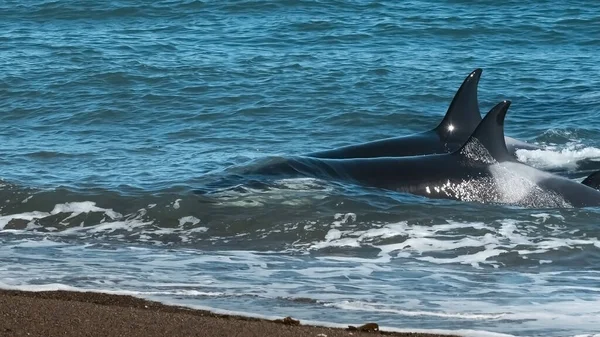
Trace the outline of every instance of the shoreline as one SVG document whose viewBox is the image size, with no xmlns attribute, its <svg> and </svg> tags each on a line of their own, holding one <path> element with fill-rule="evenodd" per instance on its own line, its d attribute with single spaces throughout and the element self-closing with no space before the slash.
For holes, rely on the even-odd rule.
<svg viewBox="0 0 600 337">
<path fill-rule="evenodd" d="M 285 337 L 289 336 L 332 337 L 344 336 L 363 337 L 382 335 L 404 337 L 449 337 L 453 335 L 447 335 L 424 333 L 406 333 L 382 331 L 362 331 L 312 325 L 305 325 L 300 321 L 285 319 L 285 312 L 280 319 L 274 320 L 235 315 L 219 314 L 214 312 L 164 304 L 127 295 L 117 295 L 94 292 L 84 292 L 59 290 L 53 291 L 28 291 L 0 289 L 0 336 L 173 336 L 246 336 Z M 356 322 L 357 327 L 370 322 Z M 369 324 L 366 329 L 375 327 Z"/>
</svg>

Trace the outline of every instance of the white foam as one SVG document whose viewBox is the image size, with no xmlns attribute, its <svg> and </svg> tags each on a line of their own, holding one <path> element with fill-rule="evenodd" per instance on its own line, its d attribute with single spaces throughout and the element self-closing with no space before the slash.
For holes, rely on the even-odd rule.
<svg viewBox="0 0 600 337">
<path fill-rule="evenodd" d="M 115 290 L 79 288 L 62 284 L 26 285 L 12 285 L 0 282 L 0 288 L 4 289 L 39 292 L 44 291 L 54 291 L 59 290 L 81 292 L 93 292 L 120 295 L 126 295 L 160 301 L 168 305 L 181 305 L 200 310 L 206 310 L 217 314 L 234 315 L 272 320 L 282 318 L 278 316 L 223 309 L 207 306 L 184 303 L 166 298 L 162 296 L 198 296 L 219 297 L 227 295 L 221 292 L 205 292 L 192 290 L 172 291 L 141 291 Z M 484 320 L 489 319 L 493 320 L 501 318 L 501 314 L 472 314 L 452 313 L 383 309 L 379 309 L 367 303 L 357 302 L 350 302 L 346 304 L 342 302 L 338 304 L 327 305 L 349 310 L 362 310 L 391 313 L 406 316 L 426 316 L 472 320 Z M 386 331 L 410 333 L 450 334 L 468 337 L 511 337 L 513 335 L 490 332 L 481 330 L 463 329 L 440 329 L 400 328 L 381 326 L 381 330 Z M 311 320 L 301 320 L 301 324 L 339 328 L 346 328 L 350 323 L 345 324 Z"/>
<path fill-rule="evenodd" d="M 484 263 L 489 264 L 495 267 L 498 267 L 493 261 L 487 260 L 491 257 L 498 256 L 503 253 L 506 253 L 506 250 L 496 249 L 487 249 L 477 253 L 464 255 L 453 258 L 439 258 L 427 257 L 417 258 L 418 260 L 430 262 L 438 264 L 455 263 L 468 264 L 476 268 L 481 268 L 479 264 Z"/>
<path fill-rule="evenodd" d="M 179 225 L 182 226 L 187 223 L 191 223 L 192 227 L 193 226 L 199 223 L 200 221 L 201 220 L 193 216 L 186 216 L 179 219 Z"/>
<path fill-rule="evenodd" d="M 318 305 L 327 305 L 326 311 L 339 313 L 340 319 L 370 315 L 392 322 L 407 320 L 414 322 L 428 322 L 429 326 L 460 320 L 470 326 L 489 326 L 501 331 L 506 328 L 525 332 L 529 329 L 575 329 L 573 334 L 597 331 L 598 324 L 593 319 L 599 315 L 598 283 L 600 272 L 594 271 L 540 273 L 537 269 L 532 272 L 484 271 L 418 263 L 394 264 L 387 260 L 341 256 L 311 257 L 268 252 L 227 251 L 165 250 L 131 247 L 105 250 L 93 247 L 60 247 L 49 250 L 12 249 L 15 245 L 0 248 L 0 256 L 24 259 L 23 268 L 2 270 L 0 288 L 16 287 L 22 290 L 100 290 L 105 293 L 124 294 L 164 301 L 170 304 L 191 306 L 199 301 L 193 297 L 207 297 L 205 303 L 233 303 L 218 300 L 223 297 L 236 297 L 247 306 L 233 305 L 243 310 L 265 312 L 270 310 L 257 303 L 293 297 L 314 299 Z M 527 239 L 536 242 L 521 222 L 511 220 L 489 224 L 452 222 L 429 226 L 411 226 L 403 222 L 361 231 L 343 231 L 332 227 L 331 238 L 335 240 L 363 237 L 361 244 L 370 243 L 386 230 L 405 231 L 405 235 L 430 239 L 436 235 L 457 242 L 463 228 L 468 228 L 490 246 L 479 247 L 485 251 L 500 250 Z M 473 330 L 416 330 L 398 322 L 403 329 L 387 328 L 382 323 L 382 330 L 416 332 L 434 332 L 472 336 L 485 336 L 489 333 Z M 297 305 L 290 305 L 284 310 L 293 316 L 299 312 L 310 316 L 309 311 L 294 311 Z M 572 243 L 578 245 L 589 240 L 574 238 Z M 84 278 L 73 278 L 72 270 L 77 270 Z M 79 287 L 66 287 L 59 282 L 74 283 Z M 251 296 L 258 301 L 245 301 L 243 296 Z M 417 258 L 424 257 L 406 247 Z M 487 236 L 478 234 L 479 230 L 489 232 Z M 256 287 L 267 282 L 270 287 Z M 492 233 L 494 227 L 502 233 Z M 22 241 L 25 249 L 30 243 Z M 30 284 L 47 282 L 42 286 Z"/>
<path fill-rule="evenodd" d="M 310 249 L 322 249 L 328 247 L 359 247 L 360 245 L 357 239 L 353 238 L 347 238 L 341 239 L 343 233 L 339 230 L 334 228 L 329 230 L 325 237 L 325 241 L 316 243 L 310 246 Z"/>
<path fill-rule="evenodd" d="M 11 220 L 16 219 L 26 220 L 30 221 L 47 217 L 51 215 L 54 215 L 62 213 L 71 213 L 67 218 L 62 219 L 61 223 L 67 220 L 75 217 L 83 213 L 98 212 L 102 212 L 111 219 L 118 219 L 122 217 L 122 215 L 110 209 L 108 209 L 97 207 L 95 202 L 87 201 L 81 202 L 72 202 L 61 204 L 56 204 L 51 212 L 41 212 L 39 211 L 29 212 L 0 216 L 0 230 L 2 230 Z M 28 226 L 33 226 L 33 224 L 29 224 Z"/>
<path fill-rule="evenodd" d="M 512 243 L 522 245 L 534 245 L 534 243 L 526 236 L 521 233 L 517 227 L 517 224 L 523 223 L 523 222 L 510 219 L 507 219 L 500 222 L 501 226 L 497 233 L 508 239 Z"/>
<path fill-rule="evenodd" d="M 127 231 L 131 231 L 135 228 L 146 226 L 152 224 L 152 221 L 145 222 L 135 219 L 130 220 L 120 221 L 114 221 L 87 227 L 74 227 L 72 231 L 84 230 L 90 233 L 109 232 L 113 232 L 118 230 L 123 229 Z M 64 234 L 72 232 L 70 229 L 62 232 Z"/>
<path fill-rule="evenodd" d="M 516 151 L 517 158 L 522 162 L 526 163 L 540 169 L 551 169 L 564 168 L 569 170 L 573 170 L 577 169 L 577 162 L 584 159 L 591 160 L 600 160 L 600 149 L 592 147 L 581 148 L 581 145 L 577 143 L 568 143 L 564 149 L 558 149 L 555 147 L 548 147 L 544 149 L 532 150 L 527 150 L 521 149 Z"/>
<path fill-rule="evenodd" d="M 51 212 L 41 212 L 39 211 L 5 215 L 0 216 L 0 230 L 13 233 L 20 234 L 28 233 L 29 234 L 46 235 L 50 232 L 54 235 L 60 236 L 86 233 L 91 234 L 104 232 L 105 233 L 113 233 L 120 230 L 128 232 L 132 232 L 137 228 L 147 227 L 141 232 L 132 234 L 138 236 L 140 241 L 152 242 L 157 244 L 161 244 L 161 242 L 146 234 L 176 234 L 180 236 L 182 241 L 186 242 L 190 241 L 189 234 L 206 232 L 209 228 L 196 226 L 201 220 L 193 216 L 186 216 L 179 219 L 179 227 L 175 228 L 161 228 L 157 229 L 152 225 L 154 221 L 146 221 L 142 220 L 147 211 L 145 209 L 141 209 L 136 213 L 129 215 L 124 219 L 123 215 L 110 209 L 99 207 L 93 202 L 87 201 L 81 202 L 73 202 L 55 205 Z M 76 217 L 80 214 L 93 212 L 102 213 L 107 217 L 96 224 L 83 222 L 78 226 L 67 221 Z M 65 214 L 65 216 L 60 222 L 59 228 L 51 227 L 45 227 L 46 231 L 38 232 L 34 230 L 42 227 L 35 220 L 45 218 L 57 214 Z M 24 229 L 5 229 L 5 226 L 11 221 L 16 219 L 29 221 Z M 184 228 L 184 224 L 192 224 L 188 228 Z M 123 237 L 122 233 L 113 237 Z"/>
<path fill-rule="evenodd" d="M 530 216 L 537 218 L 541 218 L 542 220 L 542 222 L 546 222 L 548 220 L 552 218 L 555 218 L 560 220 L 564 220 L 564 218 L 562 215 L 558 214 L 540 213 L 539 213 L 530 214 Z"/>
<path fill-rule="evenodd" d="M 452 335 L 456 335 L 466 337 L 516 337 L 516 336 L 508 334 L 486 331 L 482 330 L 464 329 L 449 330 L 443 329 L 401 329 L 389 327 L 382 326 L 381 329 L 385 331 L 399 332 L 404 333 L 418 333 L 429 334 Z"/>
<path fill-rule="evenodd" d="M 322 190 L 326 189 L 330 190 L 331 188 L 324 185 L 322 181 L 314 178 L 289 178 L 287 179 L 282 179 L 274 181 L 276 184 L 289 189 L 301 191 L 313 191 L 316 189 Z"/>
<path fill-rule="evenodd" d="M 108 209 L 97 207 L 95 202 L 87 201 L 83 202 L 70 202 L 63 204 L 56 204 L 54 209 L 49 213 L 54 215 L 61 213 L 72 213 L 71 215 L 63 220 L 64 221 L 77 216 L 82 213 L 98 212 L 102 212 L 112 219 L 122 218 L 121 214 L 116 212 L 111 209 Z"/>
<path fill-rule="evenodd" d="M 180 201 L 182 201 L 182 199 L 177 199 L 173 202 L 173 206 L 171 206 L 175 209 L 179 209 L 180 207 Z"/>
<path fill-rule="evenodd" d="M 31 221 L 32 220 L 42 218 L 50 215 L 49 213 L 45 212 L 33 211 L 35 212 L 28 212 L 16 214 L 0 216 L 0 230 L 4 229 L 4 228 L 11 220 L 15 219 L 19 219 Z"/>
<path fill-rule="evenodd" d="M 467 337 L 516 337 L 513 335 L 491 332 L 482 330 L 462 329 L 453 330 L 449 329 L 400 328 L 381 326 L 379 328 L 383 331 L 406 333 L 441 334 L 446 335 L 457 335 Z M 229 310 L 219 309 L 207 306 L 193 305 L 187 305 L 190 307 L 196 309 L 210 311 L 219 314 L 253 317 L 270 320 L 279 319 L 282 317 L 273 315 L 251 314 L 244 312 Z M 306 325 L 319 326 L 335 328 L 345 328 L 354 323 L 336 323 L 314 320 L 300 320 L 301 324 Z M 168 304 L 177 304 L 175 303 L 171 303 L 165 302 Z"/>
<path fill-rule="evenodd" d="M 14 247 L 25 248 L 39 248 L 44 247 L 42 248 L 64 246 L 64 244 L 57 242 L 51 240 L 47 238 L 43 238 L 42 240 L 31 240 L 27 239 L 19 241 L 14 243 Z"/>
<path fill-rule="evenodd" d="M 340 230 L 335 222 L 331 224 L 331 228 L 322 240 L 307 245 L 297 244 L 298 249 L 318 250 L 330 247 L 354 247 L 371 246 L 379 249 L 378 261 L 388 261 L 392 258 L 408 258 L 438 264 L 466 264 L 478 268 L 483 264 L 499 267 L 498 261 L 493 258 L 511 252 L 516 252 L 523 258 L 532 258 L 532 254 L 542 254 L 549 251 L 564 248 L 570 249 L 588 246 L 600 247 L 600 239 L 593 237 L 567 238 L 573 236 L 568 227 L 557 225 L 546 221 L 551 218 L 559 219 L 563 216 L 549 213 L 532 214 L 533 221 L 506 219 L 487 224 L 476 222 L 458 222 L 452 221 L 424 226 L 418 225 L 410 225 L 406 222 L 383 224 L 372 224 L 372 228 L 365 230 L 357 230 L 350 226 L 345 226 L 346 230 Z M 394 243 L 377 243 L 382 240 L 397 237 Z M 550 259 L 545 259 L 540 256 L 540 264 L 555 263 Z M 441 256 L 436 252 L 445 252 L 452 256 Z M 463 231 L 468 230 L 468 235 Z"/>
<path fill-rule="evenodd" d="M 71 291 L 84 292 L 89 290 L 82 289 L 75 287 L 63 284 L 58 283 L 54 283 L 35 285 L 12 284 L 6 283 L 0 281 L 0 288 L 3 289 L 8 290 L 29 291 L 33 292 L 52 291 L 60 291 L 58 290 L 67 291 Z"/>
<path fill-rule="evenodd" d="M 191 296 L 220 297 L 227 295 L 222 292 L 206 292 L 194 290 L 155 291 L 142 291 L 120 290 L 113 290 L 90 288 L 81 288 L 58 283 L 35 285 L 12 285 L 0 282 L 0 289 L 12 290 L 36 292 L 53 291 L 91 292 L 118 295 L 125 295 L 138 297 L 159 296 Z"/>
<path fill-rule="evenodd" d="M 345 224 L 350 222 L 354 222 L 358 219 L 355 213 L 345 213 L 347 214 L 336 213 L 334 216 L 335 221 L 334 224 L 337 225 Z"/>
<path fill-rule="evenodd" d="M 504 315 L 503 313 L 496 314 L 464 313 L 453 313 L 429 311 L 416 311 L 387 308 L 370 303 L 358 301 L 343 301 L 339 302 L 325 304 L 325 306 L 332 306 L 346 310 L 353 310 L 371 312 L 381 312 L 394 314 L 402 316 L 408 316 L 412 317 L 417 316 L 427 316 L 445 318 L 453 318 L 469 320 L 495 320 L 502 319 Z"/>
</svg>

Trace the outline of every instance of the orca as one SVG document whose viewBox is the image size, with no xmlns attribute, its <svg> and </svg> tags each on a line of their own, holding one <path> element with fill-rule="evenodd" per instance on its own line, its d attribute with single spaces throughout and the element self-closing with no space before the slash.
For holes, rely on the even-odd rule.
<svg viewBox="0 0 600 337">
<path fill-rule="evenodd" d="M 441 198 L 472 202 L 513 205 L 522 207 L 553 208 L 600 206 L 600 191 L 593 188 L 600 186 L 600 171 L 593 174 L 586 180 L 588 184 L 584 184 L 542 171 L 517 161 L 508 151 L 504 136 L 504 121 L 511 101 L 504 101 L 492 108 L 465 143 L 458 149 L 450 153 L 415 156 L 341 159 L 334 159 L 307 157 L 280 158 L 278 162 L 273 162 L 257 169 L 254 173 L 265 174 L 280 174 L 333 180 L 403 192 L 433 198 Z"/>
<path fill-rule="evenodd" d="M 351 158 L 396 157 L 429 154 L 436 154 L 453 152 L 462 146 L 482 120 L 479 108 L 477 88 L 483 69 L 477 68 L 467 76 L 455 95 L 449 107 L 445 116 L 439 125 L 432 130 L 407 136 L 390 138 L 354 145 L 346 146 L 330 150 L 312 153 L 305 155 L 309 157 L 338 159 Z M 517 149 L 535 150 L 540 148 L 536 146 L 520 141 L 510 137 L 505 137 L 509 152 L 515 155 Z"/>
</svg>

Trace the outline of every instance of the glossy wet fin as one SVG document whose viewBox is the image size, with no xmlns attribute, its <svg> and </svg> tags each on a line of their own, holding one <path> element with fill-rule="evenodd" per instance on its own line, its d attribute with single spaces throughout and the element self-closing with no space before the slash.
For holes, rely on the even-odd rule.
<svg viewBox="0 0 600 337">
<path fill-rule="evenodd" d="M 504 133 L 504 122 L 506 114 L 511 103 L 510 101 L 503 101 L 492 108 L 487 114 L 464 145 L 454 153 L 461 155 L 465 155 L 473 159 L 483 159 L 484 155 L 492 156 L 493 160 L 500 162 L 516 160 L 509 153 L 505 142 Z M 484 148 L 486 153 L 482 153 Z"/>
<path fill-rule="evenodd" d="M 600 190 L 600 171 L 596 171 L 590 175 L 584 180 L 581 183 L 585 185 L 593 188 L 597 190 Z"/>
<path fill-rule="evenodd" d="M 483 70 L 478 68 L 469 74 L 465 79 L 455 95 L 451 103 L 443 120 L 434 130 L 442 135 L 454 132 L 466 132 L 471 133 L 479 124 L 482 118 L 479 108 L 478 99 L 478 84 Z"/>
</svg>

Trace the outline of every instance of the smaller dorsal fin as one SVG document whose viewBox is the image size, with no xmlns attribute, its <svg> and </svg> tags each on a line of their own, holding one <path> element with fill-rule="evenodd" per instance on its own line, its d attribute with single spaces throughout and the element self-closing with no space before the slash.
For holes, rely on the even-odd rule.
<svg viewBox="0 0 600 337">
<path fill-rule="evenodd" d="M 600 171 L 596 171 L 590 175 L 584 180 L 581 183 L 587 186 L 588 186 L 597 190 L 600 190 Z"/>
<path fill-rule="evenodd" d="M 478 92 L 478 84 L 483 70 L 478 68 L 471 72 L 465 79 L 455 95 L 449 107 L 443 120 L 434 130 L 443 136 L 455 132 L 465 132 L 469 135 L 476 128 L 481 120 L 481 116 L 479 108 L 477 90 Z"/>
<path fill-rule="evenodd" d="M 487 114 L 464 145 L 460 149 L 455 152 L 462 155 L 473 156 L 485 155 L 479 151 L 483 147 L 494 160 L 499 162 L 515 160 L 509 153 L 506 146 L 504 135 L 504 122 L 506 114 L 511 103 L 510 101 L 505 100 L 492 108 Z"/>
</svg>

